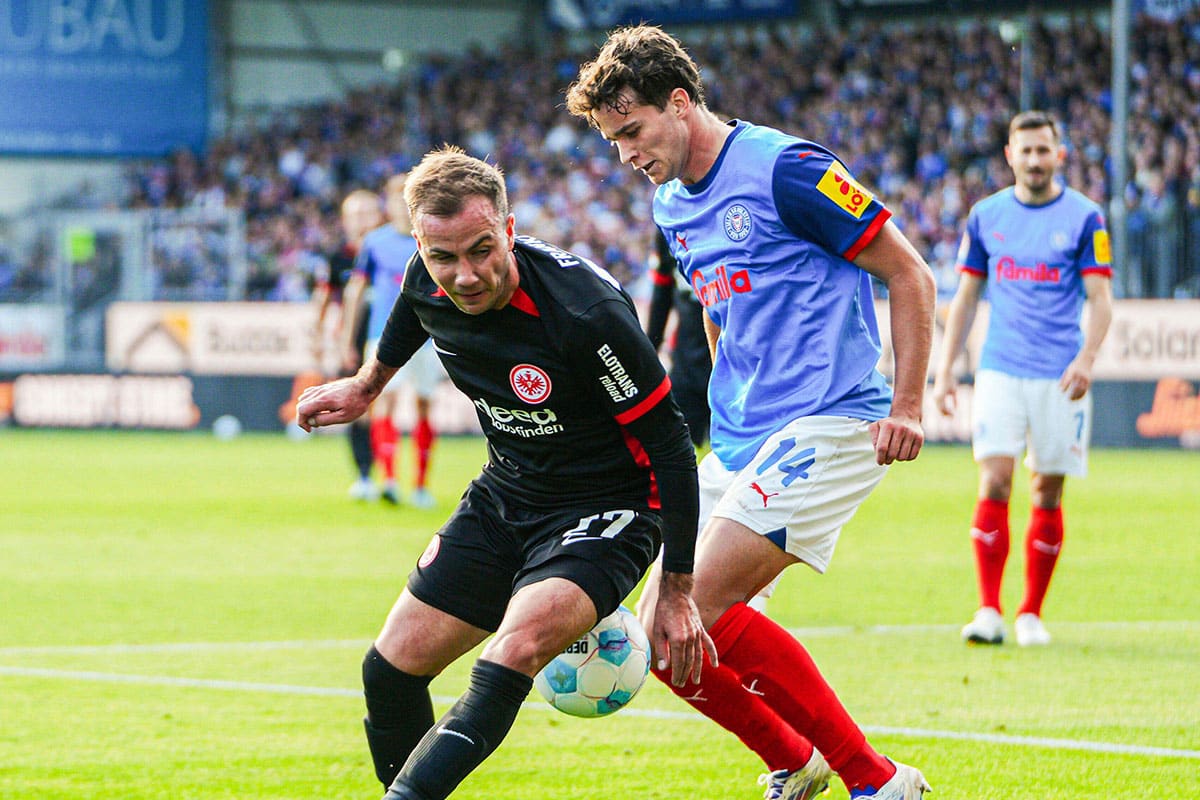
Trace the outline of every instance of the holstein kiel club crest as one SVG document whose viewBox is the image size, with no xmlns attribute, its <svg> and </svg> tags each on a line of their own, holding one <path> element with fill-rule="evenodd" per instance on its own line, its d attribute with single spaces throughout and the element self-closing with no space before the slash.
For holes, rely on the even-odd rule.
<svg viewBox="0 0 1200 800">
<path fill-rule="evenodd" d="M 750 214 L 747 208 L 741 204 L 734 204 L 727 209 L 724 215 L 724 231 L 729 238 L 734 241 L 742 241 L 750 234 L 752 226 Z"/>
</svg>

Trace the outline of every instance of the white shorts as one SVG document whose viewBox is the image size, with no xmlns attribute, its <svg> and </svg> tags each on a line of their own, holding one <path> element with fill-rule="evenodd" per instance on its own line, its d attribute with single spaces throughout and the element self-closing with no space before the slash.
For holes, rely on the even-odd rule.
<svg viewBox="0 0 1200 800">
<path fill-rule="evenodd" d="M 393 378 L 385 386 L 381 394 L 398 392 L 405 383 L 411 386 L 416 396 L 425 399 L 432 397 L 439 384 L 449 378 L 434 349 L 432 340 L 428 340 L 417 351 L 408 362 L 401 367 Z M 364 362 L 371 360 L 377 349 L 379 340 L 369 340 L 364 347 Z"/>
<path fill-rule="evenodd" d="M 702 525 L 711 516 L 734 520 L 768 539 L 822 574 L 828 567 L 841 529 L 888 470 L 877 463 L 868 422 L 845 417 L 819 416 L 796 419 L 770 437 L 746 467 L 735 474 L 724 467 L 714 454 L 708 454 L 699 464 L 700 516 Z"/>
<path fill-rule="evenodd" d="M 1019 457 L 1023 453 L 1027 453 L 1024 463 L 1033 472 L 1052 475 L 1086 476 L 1087 456 L 1091 427 L 1092 401 L 1090 392 L 1074 402 L 1058 387 L 1058 379 L 1020 378 L 992 370 L 979 370 L 976 375 L 973 395 L 972 428 L 973 454 L 976 461 L 995 456 Z"/>
</svg>

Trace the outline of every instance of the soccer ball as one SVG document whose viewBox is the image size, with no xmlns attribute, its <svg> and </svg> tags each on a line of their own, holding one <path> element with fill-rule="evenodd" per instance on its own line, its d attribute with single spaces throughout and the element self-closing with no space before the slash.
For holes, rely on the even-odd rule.
<svg viewBox="0 0 1200 800">
<path fill-rule="evenodd" d="M 588 718 L 608 715 L 627 705 L 644 683 L 649 670 L 650 648 L 648 637 L 638 619 L 629 609 L 621 606 L 551 661 L 535 678 L 535 685 L 545 700 L 560 711 L 575 716 Z"/>
</svg>

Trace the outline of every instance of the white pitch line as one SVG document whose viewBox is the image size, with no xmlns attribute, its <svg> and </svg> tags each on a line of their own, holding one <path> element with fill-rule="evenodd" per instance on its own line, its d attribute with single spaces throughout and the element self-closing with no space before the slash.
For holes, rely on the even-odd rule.
<svg viewBox="0 0 1200 800">
<path fill-rule="evenodd" d="M 0 647 L 0 656 L 52 654 L 78 655 L 111 654 L 212 652 L 230 650 L 253 650 L 258 651 L 320 649 L 366 648 L 371 640 L 363 639 L 297 640 L 239 642 L 194 642 L 127 644 L 18 646 Z M 788 632 L 799 639 L 861 635 L 906 635 L 928 633 L 957 633 L 962 626 L 956 623 L 936 624 L 934 623 L 858 626 L 842 625 L 799 627 L 788 628 Z M 1149 631 L 1154 630 L 1183 630 L 1200 629 L 1200 620 L 1149 620 L 1145 621 L 1056 621 L 1053 628 L 1067 630 L 1085 630 L 1092 629 Z"/>
<path fill-rule="evenodd" d="M 147 685 L 330 697 L 361 698 L 363 692 L 354 689 L 187 678 L 168 676 L 61 670 L 40 668 L 0 666 L 0 675 Z M 909 737 L 920 739 L 944 739 L 1059 750 L 1069 750 L 1144 756 L 1170 757 L 1200 760 L 1200 750 L 1181 749 L 1042 737 L 1006 735 L 884 726 L 862 726 L 866 733 Z M 627 708 L 621 712 L 625 717 L 702 721 L 704 717 L 696 712 Z M 525 702 L 522 708 L 541 711 L 551 711 L 549 704 Z M 456 697 L 434 696 L 433 701 L 449 706 L 456 701 Z"/>
<path fill-rule="evenodd" d="M 799 627 L 787 628 L 788 632 L 799 639 L 856 635 L 906 635 L 926 633 L 958 633 L 961 628 L 961 624 L 917 624 L 855 626 L 849 625 Z M 1145 631 L 1156 630 L 1187 630 L 1200 628 L 1200 620 L 1161 620 L 1157 621 L 1055 621 L 1052 628 L 1066 630 L 1087 630 L 1092 629 Z"/>
<path fill-rule="evenodd" d="M 0 647 L 0 655 L 77 655 L 110 654 L 216 652 L 232 650 L 249 651 L 340 649 L 354 647 L 366 648 L 370 642 L 365 638 L 358 639 L 268 641 L 242 642 L 190 642 L 134 644 L 121 643 L 96 645 L 60 645 Z"/>
</svg>

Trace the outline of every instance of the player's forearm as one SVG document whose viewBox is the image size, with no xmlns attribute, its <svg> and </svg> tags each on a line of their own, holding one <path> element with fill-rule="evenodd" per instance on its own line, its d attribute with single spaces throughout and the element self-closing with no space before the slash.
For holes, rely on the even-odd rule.
<svg viewBox="0 0 1200 800">
<path fill-rule="evenodd" d="M 347 352 L 354 346 L 355 334 L 365 312 L 363 300 L 365 285 L 359 280 L 352 278 L 346 287 L 343 294 L 343 318 L 341 328 L 339 332 L 339 346 L 343 352 Z"/>
<path fill-rule="evenodd" d="M 356 384 L 360 392 L 371 401 L 375 399 L 398 370 L 398 368 L 386 365 L 377 358 L 371 358 L 367 363 L 363 365 L 352 379 Z"/>
<path fill-rule="evenodd" d="M 927 268 L 913 270 L 897 275 L 888 283 L 891 326 L 895 371 L 894 376 L 892 414 L 920 419 L 924 392 L 932 345 L 936 291 L 932 277 Z"/>
<path fill-rule="evenodd" d="M 650 461 L 661 501 L 663 567 L 667 572 L 690 573 L 693 568 L 699 509 L 697 470 L 694 450 L 678 407 L 668 396 L 648 412 L 628 425 L 629 432 L 640 442 Z"/>
<path fill-rule="evenodd" d="M 694 586 L 693 576 L 690 572 L 684 573 L 665 571 L 661 573 L 659 592 L 660 603 L 662 597 L 674 594 L 690 596 Z"/>
<path fill-rule="evenodd" d="M 1106 292 L 1101 292 L 1088 297 L 1086 304 L 1088 310 L 1087 319 L 1084 330 L 1084 341 L 1079 355 L 1090 367 L 1097 355 L 1110 326 L 1112 318 L 1112 307 L 1111 296 Z"/>
<path fill-rule="evenodd" d="M 935 376 L 939 381 L 948 382 L 953 376 L 953 366 L 965 346 L 967 338 L 976 318 L 982 281 L 965 272 L 960 279 L 960 284 L 949 306 L 942 339 L 942 346 Z"/>
<path fill-rule="evenodd" d="M 721 329 L 711 318 L 706 310 L 703 316 L 704 330 L 708 341 L 710 354 L 710 358 L 715 364 L 717 344 Z"/>
</svg>

